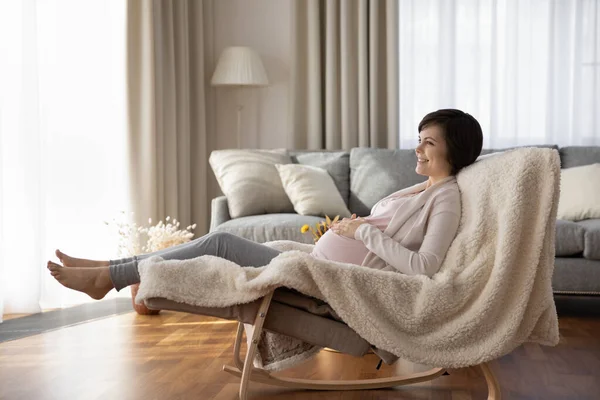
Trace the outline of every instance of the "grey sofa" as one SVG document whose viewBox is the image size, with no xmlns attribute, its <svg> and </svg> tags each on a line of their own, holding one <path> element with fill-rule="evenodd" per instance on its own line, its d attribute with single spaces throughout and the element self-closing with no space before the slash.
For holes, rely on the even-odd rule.
<svg viewBox="0 0 600 400">
<path fill-rule="evenodd" d="M 415 173 L 416 158 L 414 150 L 404 149 L 397 150 L 362 148 L 354 148 L 349 151 L 289 151 L 293 162 L 321 167 L 329 172 L 350 211 L 360 216 L 368 215 L 372 206 L 380 199 L 395 191 L 424 181 L 424 177 Z M 553 279 L 553 290 L 557 294 L 600 295 L 600 218 L 575 222 L 558 220 L 556 224 L 556 248 L 555 269 Z M 212 200 L 210 231 L 220 231 L 232 233 L 260 243 L 283 239 L 313 244 L 311 234 L 301 234 L 300 229 L 303 224 L 313 225 L 325 218 L 321 216 L 302 216 L 294 213 L 253 215 L 234 219 L 230 218 L 226 196 L 220 196 Z M 600 147 L 596 146 L 581 147 L 577 146 L 559 148 L 553 145 L 541 146 L 559 149 L 562 169 L 596 163 L 600 163 Z M 503 150 L 507 149 L 483 149 L 482 155 Z"/>
</svg>

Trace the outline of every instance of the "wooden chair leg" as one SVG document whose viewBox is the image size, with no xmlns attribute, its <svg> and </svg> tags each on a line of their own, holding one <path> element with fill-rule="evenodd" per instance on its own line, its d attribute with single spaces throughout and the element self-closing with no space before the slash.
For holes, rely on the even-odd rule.
<svg viewBox="0 0 600 400">
<path fill-rule="evenodd" d="M 486 380 L 487 385 L 488 389 L 488 400 L 501 400 L 501 393 L 499 385 L 497 380 L 489 364 L 490 363 L 483 363 L 479 365 L 479 366 L 483 373 Z"/>
<path fill-rule="evenodd" d="M 242 337 L 244 329 L 244 324 L 241 322 L 239 322 L 237 331 L 236 338 L 234 345 L 234 363 L 239 370 L 242 371 L 244 367 L 244 366 L 241 360 L 240 353 L 240 352 Z"/>
<path fill-rule="evenodd" d="M 259 340 L 262 332 L 262 328 L 265 320 L 267 311 L 270 305 L 274 293 L 273 291 L 263 298 L 262 302 L 257 314 L 254 325 L 254 329 L 251 341 L 248 349 L 243 367 L 239 396 L 241 400 L 246 400 L 249 381 L 253 370 L 257 370 L 253 366 L 253 362 Z M 238 327 L 238 337 L 241 337 L 241 327 Z"/>
</svg>

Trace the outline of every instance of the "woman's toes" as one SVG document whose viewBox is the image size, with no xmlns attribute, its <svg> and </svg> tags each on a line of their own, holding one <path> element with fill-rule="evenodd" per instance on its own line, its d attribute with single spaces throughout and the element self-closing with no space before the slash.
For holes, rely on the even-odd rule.
<svg viewBox="0 0 600 400">
<path fill-rule="evenodd" d="M 62 269 L 62 267 L 57 264 L 53 263 L 54 262 L 49 261 L 47 267 L 49 270 L 52 276 L 56 278 L 57 280 L 60 278 L 60 274 Z"/>
<path fill-rule="evenodd" d="M 47 268 L 51 271 L 58 271 L 63 267 L 57 264 L 50 261 L 49 260 Z"/>
<path fill-rule="evenodd" d="M 76 260 L 57 249 L 55 252 L 56 256 L 65 267 L 76 267 L 78 266 Z"/>
</svg>

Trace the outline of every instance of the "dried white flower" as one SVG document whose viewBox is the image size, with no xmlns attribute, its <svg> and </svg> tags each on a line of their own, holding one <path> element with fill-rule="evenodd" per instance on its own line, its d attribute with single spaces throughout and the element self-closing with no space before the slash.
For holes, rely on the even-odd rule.
<svg viewBox="0 0 600 400">
<path fill-rule="evenodd" d="M 113 219 L 112 223 L 105 222 L 106 224 L 115 228 L 119 236 L 118 249 L 120 256 L 124 257 L 157 251 L 166 248 L 185 243 L 190 241 L 194 235 L 191 230 L 195 229 L 196 224 L 190 225 L 184 230 L 178 230 L 180 223 L 173 219 L 173 225 L 169 222 L 166 226 L 162 220 L 154 226 L 145 227 L 139 226 L 134 223 L 127 223 Z M 148 223 L 152 224 L 152 219 L 148 218 Z M 170 216 L 167 216 L 166 221 L 170 221 Z M 122 210 L 121 214 L 126 213 Z"/>
</svg>

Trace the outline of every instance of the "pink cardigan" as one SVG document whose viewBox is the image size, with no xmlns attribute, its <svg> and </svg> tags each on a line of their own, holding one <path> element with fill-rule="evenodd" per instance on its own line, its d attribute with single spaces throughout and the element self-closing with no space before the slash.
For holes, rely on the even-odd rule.
<svg viewBox="0 0 600 400">
<path fill-rule="evenodd" d="M 355 239 L 362 241 L 369 251 L 361 265 L 366 267 L 389 271 L 395 271 L 410 275 L 423 274 L 430 277 L 437 273 L 448 249 L 457 232 L 461 214 L 461 205 L 460 194 L 455 176 L 449 176 L 424 190 L 427 185 L 427 181 L 415 185 L 396 192 L 387 197 L 424 191 L 417 196 L 411 197 L 395 213 L 385 231 L 380 231 L 377 227 L 367 224 L 361 225 L 355 232 Z"/>
</svg>

